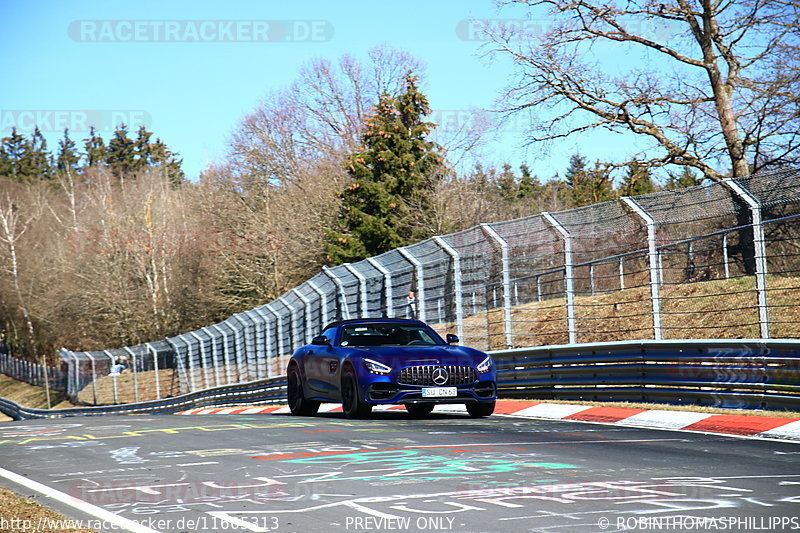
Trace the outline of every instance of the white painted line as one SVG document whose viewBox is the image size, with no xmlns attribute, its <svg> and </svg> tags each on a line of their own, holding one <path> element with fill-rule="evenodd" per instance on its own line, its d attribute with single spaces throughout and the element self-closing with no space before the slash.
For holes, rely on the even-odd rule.
<svg viewBox="0 0 800 533">
<path fill-rule="evenodd" d="M 667 410 L 662 411 L 658 410 L 649 410 L 634 415 L 617 422 L 619 425 L 632 426 L 680 429 L 710 417 L 712 413 L 702 413 Z"/>
<path fill-rule="evenodd" d="M 515 416 L 519 416 L 543 418 L 554 419 L 560 419 L 591 408 L 593 406 L 565 404 L 542 403 L 521 410 L 512 414 Z"/>
<path fill-rule="evenodd" d="M 434 412 L 456 412 L 461 413 L 466 412 L 465 405 L 461 404 L 437 404 L 434 408 Z"/>
<path fill-rule="evenodd" d="M 319 409 L 319 412 L 328 412 L 332 411 L 337 408 L 341 407 L 341 404 L 322 403 Z"/>
<path fill-rule="evenodd" d="M 10 471 L 0 468 L 0 476 L 25 487 L 90 515 L 98 519 L 114 525 L 114 529 L 119 529 L 135 533 L 159 533 L 158 531 L 147 527 L 133 520 L 128 519 L 45 485 Z"/>
<path fill-rule="evenodd" d="M 782 426 L 756 434 L 760 437 L 770 437 L 795 440 L 800 440 L 800 419 Z"/>
</svg>

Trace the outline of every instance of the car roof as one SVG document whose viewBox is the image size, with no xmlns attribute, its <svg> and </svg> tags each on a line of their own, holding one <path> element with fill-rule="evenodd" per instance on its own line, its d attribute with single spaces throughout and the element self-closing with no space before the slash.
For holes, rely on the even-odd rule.
<svg viewBox="0 0 800 533">
<path fill-rule="evenodd" d="M 347 324 L 358 324 L 387 323 L 428 326 L 425 323 L 419 320 L 410 319 L 388 318 L 360 318 L 356 319 L 351 319 L 336 321 L 329 324 L 322 329 L 325 330 Z"/>
</svg>

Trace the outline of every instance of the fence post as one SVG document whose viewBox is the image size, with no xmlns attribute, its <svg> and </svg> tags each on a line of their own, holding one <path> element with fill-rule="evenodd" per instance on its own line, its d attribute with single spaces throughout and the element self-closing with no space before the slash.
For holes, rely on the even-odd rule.
<svg viewBox="0 0 800 533">
<path fill-rule="evenodd" d="M 199 360 L 201 364 L 206 389 L 211 387 L 208 371 L 206 352 L 203 339 L 198 335 L 196 331 L 193 331 L 187 334 L 190 335 L 198 342 L 198 352 Z"/>
<path fill-rule="evenodd" d="M 160 393 L 159 369 L 158 364 L 158 352 L 150 343 L 146 343 L 146 345 L 151 352 L 153 356 L 154 373 L 156 390 L 156 398 L 157 400 L 161 398 Z"/>
<path fill-rule="evenodd" d="M 250 370 L 247 357 L 247 324 L 238 313 L 231 316 L 241 325 L 241 337 L 240 339 L 237 333 L 237 365 L 239 369 L 239 377 L 241 382 L 243 372 L 242 371 L 243 366 L 246 370 L 246 379 L 249 380 L 253 379 Z"/>
<path fill-rule="evenodd" d="M 426 321 L 425 291 L 424 268 L 421 262 L 406 249 L 401 247 L 396 249 L 400 254 L 414 266 L 417 279 L 417 296 L 416 300 L 417 304 L 417 314 L 416 318 L 422 321 Z"/>
<path fill-rule="evenodd" d="M 311 323 L 311 304 L 310 300 L 303 295 L 297 288 L 290 289 L 301 301 L 304 305 L 305 321 L 305 338 L 301 345 L 310 343 L 312 338 Z"/>
<path fill-rule="evenodd" d="M 218 324 L 216 324 L 209 326 L 215 329 L 222 337 L 222 341 L 223 345 L 222 348 L 223 360 L 226 371 L 227 384 L 231 384 L 233 382 L 232 375 L 232 371 L 229 352 L 228 347 L 228 335 L 226 331 L 221 328 Z"/>
<path fill-rule="evenodd" d="M 320 327 L 323 328 L 328 325 L 327 294 L 314 282 L 310 280 L 306 283 L 320 296 L 320 319 L 322 323 Z"/>
<path fill-rule="evenodd" d="M 192 392 L 194 389 L 191 380 L 192 380 L 191 376 L 187 376 L 186 367 L 181 357 L 180 351 L 176 343 L 175 343 L 168 338 L 165 338 L 165 340 L 173 349 L 175 353 L 175 358 L 178 368 L 179 377 L 182 372 L 184 382 L 188 390 L 188 392 Z M 176 337 L 180 340 L 185 343 L 180 337 Z"/>
<path fill-rule="evenodd" d="M 451 256 L 453 264 L 454 293 L 457 333 L 458 337 L 463 339 L 464 333 L 463 290 L 463 286 L 462 273 L 460 259 L 460 253 L 448 243 L 441 236 L 434 236 L 433 241 L 449 255 Z"/>
<path fill-rule="evenodd" d="M 760 205 L 758 200 L 732 179 L 728 178 L 723 181 L 733 192 L 747 203 L 751 212 L 753 235 L 755 250 L 756 285 L 759 313 L 759 321 L 761 338 L 770 339 L 766 280 L 767 270 L 765 243 Z"/>
<path fill-rule="evenodd" d="M 619 261 L 619 274 L 620 290 L 624 290 L 625 288 L 624 275 L 624 258 L 620 256 Z"/>
<path fill-rule="evenodd" d="M 483 223 L 479 225 L 501 248 L 502 271 L 503 285 L 503 309 L 504 307 L 505 336 L 506 344 L 509 348 L 513 346 L 513 332 L 511 306 L 510 256 L 508 243 L 493 227 L 486 223 Z"/>
<path fill-rule="evenodd" d="M 136 367 L 136 355 L 130 347 L 126 346 L 124 348 L 127 353 L 131 356 L 131 365 L 134 376 L 134 401 L 138 403 L 139 401 L 138 378 L 138 373 Z"/>
<path fill-rule="evenodd" d="M 266 304 L 268 305 L 262 306 L 267 309 L 272 315 L 276 317 L 277 327 L 277 335 L 278 352 L 277 354 L 278 360 L 280 363 L 280 359 L 285 353 L 285 348 L 283 336 L 283 320 L 281 315 L 273 308 L 271 304 Z M 270 370 L 271 373 L 271 367 Z"/>
<path fill-rule="evenodd" d="M 565 294 L 567 318 L 569 343 L 573 344 L 577 343 L 577 334 L 575 314 L 574 291 L 574 277 L 572 247 L 572 239 L 571 235 L 561 223 L 551 214 L 543 211 L 542 215 L 549 224 L 561 235 L 564 245 L 564 272 Z"/>
<path fill-rule="evenodd" d="M 368 258 L 367 262 L 379 271 L 383 275 L 384 281 L 385 296 L 386 316 L 388 318 L 393 318 L 393 298 L 392 279 L 391 272 L 382 265 L 374 258 Z"/>
<path fill-rule="evenodd" d="M 367 292 L 366 277 L 362 274 L 350 263 L 344 263 L 342 266 L 357 278 L 359 285 L 359 304 L 360 314 L 362 318 L 367 318 L 369 314 L 367 296 Z"/>
<path fill-rule="evenodd" d="M 118 374 L 113 372 L 111 374 L 112 378 L 113 388 L 113 401 L 115 405 L 119 403 L 118 396 L 118 389 L 117 378 Z M 113 368 L 114 365 L 114 358 L 108 350 L 104 350 L 104 352 L 109 359 Z"/>
<path fill-rule="evenodd" d="M 90 360 L 92 372 L 92 379 L 93 397 L 93 401 L 94 405 L 97 405 L 97 399 L 96 376 L 96 366 L 94 357 L 88 352 L 85 353 Z"/>
<path fill-rule="evenodd" d="M 333 272 L 329 267 L 323 265 L 323 272 L 330 277 L 331 280 L 333 281 L 337 288 L 342 307 L 342 318 L 346 320 L 351 318 L 347 302 L 345 290 L 342 282 Z"/>
<path fill-rule="evenodd" d="M 264 366 L 261 360 L 261 355 L 266 353 L 266 349 L 265 345 L 266 341 L 268 320 L 261 310 L 257 308 L 242 312 L 249 319 L 253 326 L 253 358 L 255 362 L 256 372 L 256 379 L 264 379 Z M 263 326 L 262 331 L 259 333 L 259 325 Z M 256 317 L 253 317 L 252 313 L 255 313 Z M 267 372 L 269 376 L 269 369 Z"/>
<path fill-rule="evenodd" d="M 220 366 L 219 359 L 219 354 L 216 341 L 217 340 L 213 334 L 209 332 L 208 327 L 204 327 L 200 330 L 206 334 L 209 338 L 211 346 L 211 355 L 215 376 L 215 381 L 217 387 L 221 385 L 219 370 Z"/>
<path fill-rule="evenodd" d="M 652 216 L 645 211 L 633 198 L 627 197 L 622 197 L 621 200 L 633 210 L 646 224 L 648 235 L 648 249 L 651 293 L 654 335 L 655 340 L 660 340 L 663 338 L 661 316 L 660 289 L 661 278 L 660 273 L 660 255 L 658 252 L 656 241 L 656 223 Z"/>
<path fill-rule="evenodd" d="M 194 363 L 192 358 L 191 347 L 190 343 L 185 339 L 184 335 L 179 335 L 178 338 L 183 342 L 186 347 L 187 351 L 186 356 L 186 365 L 187 369 L 192 392 L 197 390 L 195 379 L 195 370 Z"/>
<path fill-rule="evenodd" d="M 724 267 L 725 279 L 730 279 L 730 272 L 728 252 L 728 236 L 727 232 L 723 234 L 722 244 L 723 252 L 723 261 Z"/>
</svg>

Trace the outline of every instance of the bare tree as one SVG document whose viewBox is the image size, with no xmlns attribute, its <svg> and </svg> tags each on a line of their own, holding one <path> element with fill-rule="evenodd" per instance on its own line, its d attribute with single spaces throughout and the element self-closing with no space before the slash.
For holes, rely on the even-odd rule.
<svg viewBox="0 0 800 533">
<path fill-rule="evenodd" d="M 719 0 L 647 0 L 594 2 L 590 0 L 513 0 L 500 3 L 526 6 L 536 14 L 548 12 L 553 25 L 540 36 L 525 34 L 526 28 L 491 30 L 494 51 L 511 56 L 518 66 L 519 78 L 506 94 L 507 111 L 514 112 L 531 108 L 539 117 L 531 132 L 531 141 L 548 141 L 597 129 L 632 133 L 652 142 L 639 157 L 645 166 L 684 165 L 698 169 L 708 178 L 718 182 L 726 175 L 741 177 L 765 167 L 798 163 L 800 140 L 800 3 L 792 0 L 749 0 L 730 2 Z"/>
</svg>

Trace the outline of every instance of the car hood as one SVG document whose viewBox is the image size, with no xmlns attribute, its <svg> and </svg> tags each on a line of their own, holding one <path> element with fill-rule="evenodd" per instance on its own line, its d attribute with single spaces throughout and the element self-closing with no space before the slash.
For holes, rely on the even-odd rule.
<svg viewBox="0 0 800 533">
<path fill-rule="evenodd" d="M 400 365 L 404 366 L 440 364 L 445 365 L 475 365 L 484 360 L 487 354 L 472 348 L 456 346 L 392 346 L 390 347 L 349 347 L 348 352 L 351 357 L 365 357 L 394 366 Z"/>
</svg>

